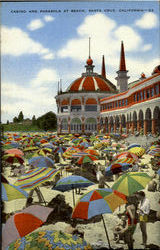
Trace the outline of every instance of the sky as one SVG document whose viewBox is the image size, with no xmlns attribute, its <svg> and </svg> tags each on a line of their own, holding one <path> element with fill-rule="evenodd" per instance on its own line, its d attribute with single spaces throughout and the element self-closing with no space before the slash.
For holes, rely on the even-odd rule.
<svg viewBox="0 0 160 250">
<path fill-rule="evenodd" d="M 58 81 L 62 81 L 62 90 L 65 91 L 69 85 L 85 71 L 84 67 L 89 53 L 88 45 L 89 37 L 91 37 L 91 56 L 95 65 L 94 72 L 101 73 L 102 54 L 105 56 L 106 70 L 106 76 L 112 83 L 116 85 L 116 72 L 119 68 L 120 52 L 121 41 L 123 40 L 124 44 L 126 59 L 126 67 L 130 77 L 129 82 L 139 79 L 142 72 L 146 73 L 146 77 L 150 76 L 155 66 L 159 64 L 160 55 L 159 26 L 159 9 L 158 2 L 149 1 L 145 2 L 140 1 L 134 2 L 111 1 L 111 2 L 19 2 L 3 2 L 1 8 L 1 97 L 1 122 L 6 123 L 8 119 L 10 122 L 22 111 L 25 118 L 32 118 L 34 114 L 36 118 L 50 111 L 57 112 L 55 98 L 57 91 Z"/>
</svg>

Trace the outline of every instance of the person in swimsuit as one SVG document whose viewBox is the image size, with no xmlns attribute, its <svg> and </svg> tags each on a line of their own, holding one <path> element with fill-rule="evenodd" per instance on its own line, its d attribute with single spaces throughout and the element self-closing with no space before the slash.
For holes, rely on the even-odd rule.
<svg viewBox="0 0 160 250">
<path fill-rule="evenodd" d="M 126 227 L 120 232 L 123 233 L 124 233 L 125 243 L 127 244 L 128 248 L 129 249 L 133 249 L 133 244 L 134 240 L 133 239 L 133 235 L 135 231 L 137 223 L 137 216 L 136 212 L 137 208 L 137 204 L 136 200 L 134 196 L 131 196 L 127 198 L 126 210 L 126 214 L 127 220 Z"/>
</svg>

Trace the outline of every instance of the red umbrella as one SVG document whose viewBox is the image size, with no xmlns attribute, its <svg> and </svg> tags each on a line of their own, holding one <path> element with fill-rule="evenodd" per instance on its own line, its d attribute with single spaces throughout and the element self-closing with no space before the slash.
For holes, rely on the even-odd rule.
<svg viewBox="0 0 160 250">
<path fill-rule="evenodd" d="M 6 154 L 15 154 L 23 156 L 24 154 L 22 151 L 16 148 L 11 148 L 13 149 L 9 149 L 4 152 Z"/>
<path fill-rule="evenodd" d="M 133 153 L 126 151 L 121 153 L 120 153 L 115 156 L 115 158 L 119 159 L 122 158 L 132 158 L 136 160 L 137 162 L 138 160 L 137 154 L 136 156 L 134 153 Z"/>
<path fill-rule="evenodd" d="M 52 208 L 45 207 L 37 205 L 32 205 L 18 213 L 15 214 L 8 219 L 2 231 L 2 247 L 5 248 L 11 243 L 17 239 L 26 235 L 30 233 L 41 226 L 46 220 L 48 216 L 53 210 Z"/>
</svg>

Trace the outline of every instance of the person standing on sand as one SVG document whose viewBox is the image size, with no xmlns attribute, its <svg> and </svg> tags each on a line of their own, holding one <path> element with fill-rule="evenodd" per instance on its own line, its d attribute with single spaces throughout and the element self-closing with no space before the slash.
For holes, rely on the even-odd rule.
<svg viewBox="0 0 160 250">
<path fill-rule="evenodd" d="M 120 231 L 119 233 L 124 234 L 124 238 L 126 245 L 127 243 L 128 249 L 133 249 L 133 244 L 134 240 L 133 239 L 133 235 L 135 231 L 137 223 L 137 201 L 136 197 L 132 196 L 131 196 L 127 198 L 126 211 L 127 222 L 125 228 Z"/>
<path fill-rule="evenodd" d="M 147 229 L 146 224 L 148 220 L 148 216 L 150 211 L 150 204 L 149 200 L 145 197 L 145 193 L 142 191 L 138 191 L 136 195 L 139 201 L 139 204 L 137 212 L 139 214 L 139 218 L 140 226 L 142 234 L 142 239 L 143 241 L 142 246 L 143 244 L 145 249 L 146 248 L 147 242 Z"/>
</svg>

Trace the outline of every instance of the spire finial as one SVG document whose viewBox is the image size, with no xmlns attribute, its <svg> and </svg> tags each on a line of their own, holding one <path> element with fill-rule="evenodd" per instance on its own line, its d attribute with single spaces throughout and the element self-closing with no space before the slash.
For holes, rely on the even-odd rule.
<svg viewBox="0 0 160 250">
<path fill-rule="evenodd" d="M 122 71 L 126 71 L 125 57 L 125 55 L 123 41 L 121 41 L 121 49 L 120 62 L 120 66 L 119 70 Z"/>
<path fill-rule="evenodd" d="M 89 58 L 91 58 L 90 55 L 90 42 L 91 38 L 89 36 Z"/>
<path fill-rule="evenodd" d="M 106 74 L 105 65 L 105 61 L 104 56 L 103 54 L 102 61 L 102 66 L 101 75 L 105 78 L 106 78 Z"/>
</svg>

